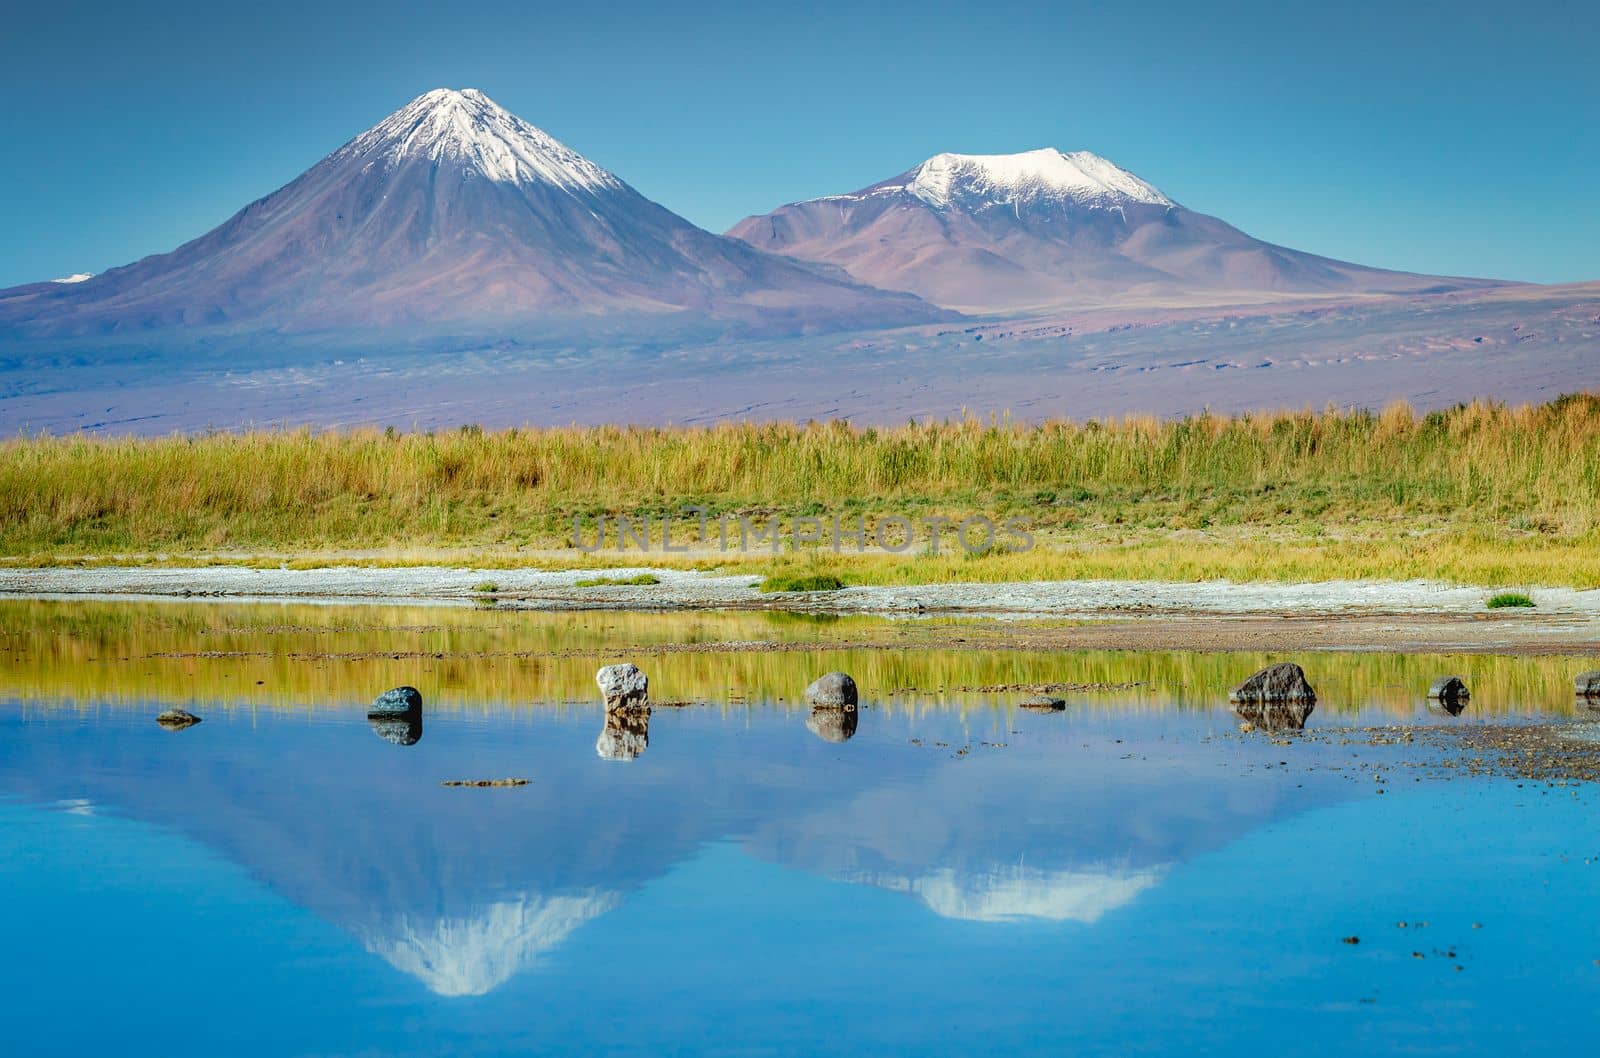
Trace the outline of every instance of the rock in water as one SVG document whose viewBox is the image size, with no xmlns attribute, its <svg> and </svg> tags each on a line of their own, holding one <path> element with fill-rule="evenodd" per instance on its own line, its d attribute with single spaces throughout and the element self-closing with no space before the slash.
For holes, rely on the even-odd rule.
<svg viewBox="0 0 1600 1058">
<path fill-rule="evenodd" d="M 820 677 L 807 687 L 804 694 L 807 703 L 815 708 L 833 709 L 854 708 L 858 702 L 857 687 L 852 677 L 842 672 L 830 672 Z"/>
<path fill-rule="evenodd" d="M 605 698 L 605 705 L 608 710 L 643 707 L 648 704 L 648 679 L 638 667 L 630 663 L 605 666 L 597 671 L 596 680 Z"/>
<path fill-rule="evenodd" d="M 402 686 L 385 692 L 375 699 L 368 711 L 369 717 L 402 717 L 420 715 L 423 703 L 421 695 L 414 687 Z"/>
<path fill-rule="evenodd" d="M 596 754 L 603 759 L 614 761 L 631 761 L 640 756 L 648 746 L 648 725 L 651 712 L 648 707 L 609 709 L 605 712 L 604 727 L 596 742 Z"/>
<path fill-rule="evenodd" d="M 1582 672 L 1576 677 L 1575 684 L 1576 693 L 1579 697 L 1592 698 L 1600 698 L 1600 670 Z"/>
<path fill-rule="evenodd" d="M 1066 700 L 1045 695 L 1038 695 L 1026 699 L 1019 703 L 1019 707 L 1025 710 L 1040 712 L 1052 712 L 1063 711 L 1066 706 Z"/>
<path fill-rule="evenodd" d="M 1446 702 L 1463 700 L 1470 697 L 1470 692 L 1465 682 L 1460 676 L 1440 676 L 1432 682 L 1428 691 L 1428 698 Z"/>
<path fill-rule="evenodd" d="M 169 730 L 179 730 L 190 727 L 201 722 L 201 718 L 182 709 L 169 709 L 158 714 L 156 721 L 163 728 Z"/>
<path fill-rule="evenodd" d="M 422 717 L 419 710 L 415 715 L 368 715 L 369 723 L 375 735 L 386 742 L 402 746 L 411 746 L 420 741 L 423 731 Z"/>
<path fill-rule="evenodd" d="M 1273 665 L 1261 670 L 1235 688 L 1230 695 L 1230 701 L 1237 703 L 1284 702 L 1314 702 L 1316 696 L 1303 671 L 1297 664 L 1285 662 Z"/>
<path fill-rule="evenodd" d="M 842 708 L 817 707 L 812 709 L 806 721 L 806 728 L 824 741 L 835 743 L 844 743 L 855 735 L 858 724 L 858 710 L 852 707 Z"/>
</svg>

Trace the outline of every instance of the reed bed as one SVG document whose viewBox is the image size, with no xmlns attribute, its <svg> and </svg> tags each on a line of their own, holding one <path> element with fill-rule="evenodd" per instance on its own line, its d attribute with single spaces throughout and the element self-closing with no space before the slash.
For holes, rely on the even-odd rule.
<svg viewBox="0 0 1600 1058">
<path fill-rule="evenodd" d="M 574 516 L 675 514 L 685 505 L 702 505 L 715 514 L 880 516 L 895 513 L 1022 515 L 1046 532 L 1032 562 L 1071 566 L 1070 556 L 1133 550 L 1110 566 L 1168 557 L 1137 551 L 1210 546 L 1268 567 L 1284 533 L 1364 573 L 1364 554 L 1383 564 L 1403 556 L 1412 535 L 1506 581 L 1527 570 L 1544 583 L 1576 583 L 1599 573 L 1584 565 L 1600 535 L 1600 396 L 1583 393 L 1532 407 L 1480 402 L 1423 415 L 1401 404 L 1379 412 L 1334 410 L 1028 424 L 971 420 L 868 429 L 844 423 L 726 424 L 701 428 L 585 427 L 409 433 L 379 430 L 246 432 L 158 438 L 16 437 L 0 444 L 0 554 L 14 559 L 217 552 L 329 553 L 344 550 L 470 550 L 490 558 L 570 546 Z M 988 579 L 979 562 L 952 565 L 939 576 Z M 883 559 L 875 568 L 905 570 L 904 559 Z M 1178 546 L 1170 533 L 1200 534 Z"/>
</svg>

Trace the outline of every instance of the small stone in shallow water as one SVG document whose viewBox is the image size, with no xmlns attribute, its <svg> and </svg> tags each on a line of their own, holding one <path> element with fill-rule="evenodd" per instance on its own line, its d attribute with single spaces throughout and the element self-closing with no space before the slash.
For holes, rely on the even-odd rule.
<svg viewBox="0 0 1600 1058">
<path fill-rule="evenodd" d="M 1439 677 L 1432 682 L 1427 694 L 1428 698 L 1446 702 L 1470 698 L 1470 692 L 1464 680 L 1460 676 L 1449 675 Z"/>
<path fill-rule="evenodd" d="M 1259 671 L 1239 685 L 1230 694 L 1230 701 L 1237 703 L 1244 702 L 1313 702 L 1316 696 L 1301 667 L 1296 664 L 1286 662 L 1273 665 Z"/>
<path fill-rule="evenodd" d="M 808 705 L 819 708 L 854 708 L 858 702 L 858 694 L 855 682 L 848 674 L 840 672 L 830 672 L 813 681 L 805 690 L 804 695 Z"/>
<path fill-rule="evenodd" d="M 1066 700 L 1046 695 L 1037 695 L 1024 700 L 1019 703 L 1019 707 L 1026 710 L 1040 712 L 1054 712 L 1063 711 L 1066 706 Z"/>
<path fill-rule="evenodd" d="M 1591 670 L 1579 674 L 1575 679 L 1575 691 L 1578 697 L 1593 698 L 1600 698 L 1600 670 Z"/>
<path fill-rule="evenodd" d="M 182 709 L 169 709 L 158 714 L 156 721 L 163 728 L 169 730 L 179 730 L 190 727 L 201 722 L 201 718 Z"/>
<path fill-rule="evenodd" d="M 369 717 L 380 716 L 409 716 L 420 712 L 423 704 L 421 694 L 414 687 L 402 686 L 386 691 L 375 699 L 368 711 Z"/>
<path fill-rule="evenodd" d="M 633 708 L 645 706 L 648 702 L 648 679 L 638 667 L 630 663 L 622 663 L 603 667 L 596 672 L 596 682 L 604 695 L 606 709 Z"/>
</svg>

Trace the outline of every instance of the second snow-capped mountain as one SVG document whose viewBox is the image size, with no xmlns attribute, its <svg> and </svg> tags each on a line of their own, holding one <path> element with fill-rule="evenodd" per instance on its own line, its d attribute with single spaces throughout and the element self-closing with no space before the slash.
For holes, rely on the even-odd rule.
<svg viewBox="0 0 1600 1058">
<path fill-rule="evenodd" d="M 727 233 L 762 250 L 840 267 L 860 282 L 916 294 L 937 304 L 966 311 L 1001 312 L 1091 305 L 1310 293 L 1399 293 L 1482 283 L 1387 271 L 1333 260 L 1263 242 L 1216 218 L 1188 210 L 1139 177 L 1094 154 L 1043 149 L 1010 155 L 940 154 L 899 175 L 854 192 L 794 203 L 741 222 Z"/>
</svg>

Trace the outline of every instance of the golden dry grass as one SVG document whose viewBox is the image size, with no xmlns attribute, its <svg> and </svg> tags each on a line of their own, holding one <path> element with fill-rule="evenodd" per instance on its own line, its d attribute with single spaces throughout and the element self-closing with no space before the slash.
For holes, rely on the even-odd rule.
<svg viewBox="0 0 1600 1058">
<path fill-rule="evenodd" d="M 1040 532 L 1035 551 L 976 559 L 849 555 L 808 560 L 854 579 L 1024 579 L 1054 576 L 1307 579 L 1331 576 L 1423 576 L 1485 584 L 1600 584 L 1600 396 L 1579 395 L 1528 408 L 1481 402 L 1423 416 L 1400 404 L 1380 412 L 1336 411 L 1032 424 L 974 420 L 873 429 L 843 424 L 727 424 L 703 428 L 612 427 L 427 433 L 294 431 L 135 439 L 21 437 L 0 444 L 0 555 L 34 562 L 81 556 L 224 553 L 314 556 L 361 550 L 409 555 L 466 554 L 481 564 L 550 563 L 594 565 L 617 560 L 570 550 L 573 517 L 676 514 L 685 504 L 758 517 L 924 515 L 1024 517 Z M 743 563 L 768 568 L 802 561 L 792 557 Z"/>
</svg>

